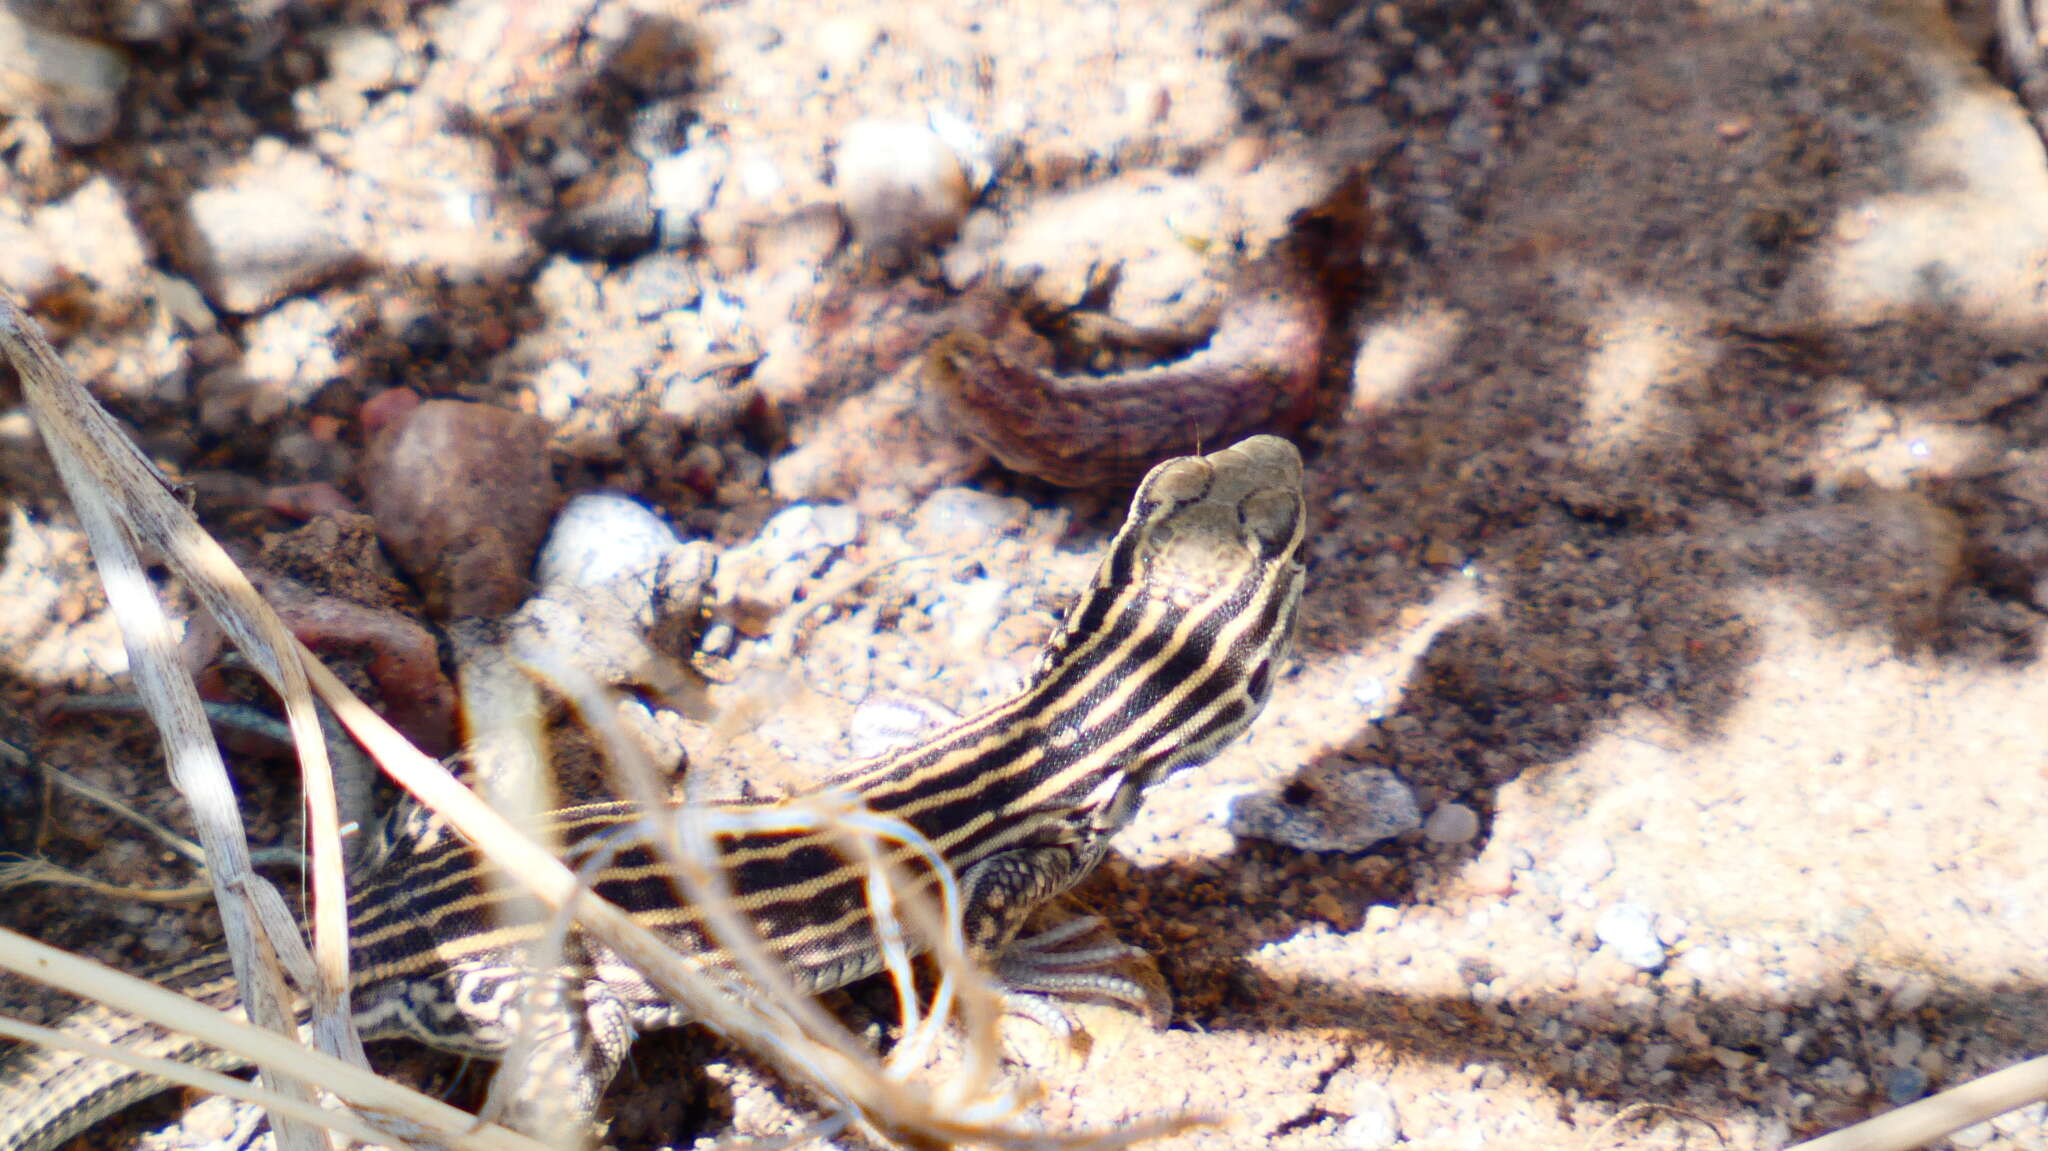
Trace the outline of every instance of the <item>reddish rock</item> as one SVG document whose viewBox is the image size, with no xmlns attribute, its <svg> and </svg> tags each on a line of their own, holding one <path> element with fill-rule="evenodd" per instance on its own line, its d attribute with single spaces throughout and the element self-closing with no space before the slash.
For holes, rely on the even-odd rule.
<svg viewBox="0 0 2048 1151">
<path fill-rule="evenodd" d="M 537 418 L 486 405 L 446 400 L 430 400 L 384 424 L 371 439 L 365 470 L 366 501 L 380 537 L 399 565 L 418 581 L 431 611 L 444 616 L 497 616 L 512 611 L 526 598 L 533 559 L 561 497 L 547 458 L 548 424 Z"/>
</svg>

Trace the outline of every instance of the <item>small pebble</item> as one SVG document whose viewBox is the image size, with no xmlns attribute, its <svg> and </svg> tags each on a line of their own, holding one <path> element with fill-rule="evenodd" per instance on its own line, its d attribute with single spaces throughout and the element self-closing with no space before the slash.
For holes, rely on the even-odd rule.
<svg viewBox="0 0 2048 1151">
<path fill-rule="evenodd" d="M 149 247 L 134 222 L 121 191 L 105 177 L 93 177 L 64 201 L 36 210 L 32 223 L 56 263 L 106 291 L 128 298 L 140 293 L 148 278 Z"/>
<path fill-rule="evenodd" d="M 130 72 L 126 55 L 105 44 L 27 22 L 15 14 L 14 6 L 0 5 L 0 94 L 6 97 L 5 113 L 16 116 L 22 110 L 14 105 L 17 92 L 31 97 L 56 142 L 70 146 L 87 146 L 105 141 L 119 122 L 119 98 Z"/>
<path fill-rule="evenodd" d="M 687 260 L 667 254 L 649 256 L 634 262 L 627 277 L 635 316 L 643 320 L 652 320 L 669 313 L 690 308 L 702 297 L 702 285 L 695 267 Z"/>
<path fill-rule="evenodd" d="M 1909 1066 L 1894 1068 L 1885 1078 L 1885 1090 L 1888 1101 L 1895 1106 L 1900 1106 L 1918 1099 L 1924 1095 L 1928 1086 L 1928 1077 L 1918 1066 Z"/>
<path fill-rule="evenodd" d="M 1894 1065 L 1903 1066 L 1913 1063 L 1925 1047 L 1925 1039 L 1916 1027 L 1902 1024 L 1895 1029 L 1890 1057 Z"/>
<path fill-rule="evenodd" d="M 1902 1013 L 1910 1013 L 1918 1010 L 1926 1004 L 1932 996 L 1934 989 L 1933 981 L 1924 976 L 1914 975 L 1906 978 L 1894 992 L 1892 1005 L 1895 1010 Z"/>
<path fill-rule="evenodd" d="M 693 144 L 682 151 L 654 159 L 648 173 L 651 203 L 658 216 L 659 244 L 664 249 L 680 248 L 698 236 L 698 220 L 715 202 L 731 164 L 730 152 L 722 142 L 713 139 Z"/>
<path fill-rule="evenodd" d="M 964 291 L 987 274 L 994 265 L 1007 229 L 1001 213 L 988 209 L 972 211 L 963 222 L 956 239 L 945 247 L 940 256 L 940 270 L 947 284 L 956 291 Z"/>
<path fill-rule="evenodd" d="M 764 203 L 777 197 L 788 183 L 773 155 L 758 147 L 740 154 L 733 165 L 736 186 L 746 199 L 757 204 Z"/>
<path fill-rule="evenodd" d="M 363 24 L 338 28 L 313 37 L 314 43 L 325 51 L 328 80 L 360 94 L 385 90 L 399 82 L 405 63 L 405 53 L 396 39 L 375 28 Z"/>
<path fill-rule="evenodd" d="M 1304 851 L 1359 851 L 1386 839 L 1417 829 L 1422 823 L 1413 790 L 1388 770 L 1371 767 L 1347 767 L 1340 770 L 1319 772 L 1314 779 L 1300 779 L 1276 792 L 1241 797 L 1233 803 L 1227 825 L 1237 836 L 1264 840 Z"/>
<path fill-rule="evenodd" d="M 598 278 L 602 270 L 586 263 L 556 255 L 544 262 L 533 279 L 531 290 L 535 303 L 548 310 L 559 314 L 594 312 L 601 310 L 603 297 Z"/>
<path fill-rule="evenodd" d="M 736 648 L 738 640 L 737 630 L 730 624 L 722 622 L 715 622 L 706 627 L 697 645 L 699 651 L 712 656 L 727 656 Z"/>
<path fill-rule="evenodd" d="M 578 408 L 579 401 L 591 393 L 589 374 L 584 364 L 579 359 L 566 357 L 546 363 L 533 377 L 531 383 L 535 413 L 551 423 L 562 424 L 573 418 Z"/>
<path fill-rule="evenodd" d="M 254 383 L 246 416 L 250 423 L 263 424 L 310 403 L 321 389 L 342 377 L 344 367 L 339 345 L 343 335 L 341 320 L 321 300 L 296 298 L 251 322 L 242 332 L 248 348 L 240 370 Z"/>
<path fill-rule="evenodd" d="M 220 309 L 245 314 L 260 311 L 287 295 L 311 288 L 359 263 L 360 253 L 326 221 L 315 179 L 332 179 L 319 173 L 318 159 L 309 164 L 284 162 L 257 172 L 233 186 L 200 190 L 189 198 L 186 209 L 196 261 L 193 276 Z"/>
<path fill-rule="evenodd" d="M 854 757 L 864 759 L 879 756 L 908 745 L 925 735 L 953 722 L 958 716 L 939 704 L 919 697 L 886 693 L 871 696 L 858 705 L 849 724 L 849 740 Z"/>
<path fill-rule="evenodd" d="M 555 211 L 540 227 L 540 238 L 551 249 L 607 260 L 622 261 L 644 253 L 654 246 L 657 236 L 657 213 L 651 199 L 647 162 L 629 153 L 621 153 L 564 189 L 558 198 Z"/>
<path fill-rule="evenodd" d="M 985 543 L 1020 524 L 1029 511 L 1029 505 L 1023 500 L 966 488 L 944 488 L 933 493 L 917 510 L 911 532 L 913 540 L 921 546 L 946 547 L 970 546 Z"/>
<path fill-rule="evenodd" d="M 45 293 L 57 288 L 60 272 L 58 262 L 38 231 L 22 222 L 0 214 L 0 286 L 26 303 L 33 304 Z"/>
<path fill-rule="evenodd" d="M 1629 965 L 1645 971 L 1654 971 L 1664 967 L 1666 955 L 1654 929 L 1654 915 L 1647 909 L 1631 902 L 1619 902 L 1610 906 L 1598 919 L 1595 926 L 1596 938 Z"/>
<path fill-rule="evenodd" d="M 157 43 L 168 38 L 184 26 L 171 10 L 170 0 L 132 0 L 110 16 L 112 23 L 111 30 L 115 37 L 128 44 Z"/>
<path fill-rule="evenodd" d="M 643 567 L 682 545 L 673 529 L 657 514 L 631 497 L 610 493 L 577 495 L 560 512 L 540 554 L 535 577 L 543 590 L 601 584 L 629 571 Z"/>
<path fill-rule="evenodd" d="M 865 118 L 848 127 L 834 152 L 834 183 L 842 210 L 857 242 L 878 259 L 893 263 L 955 235 L 975 196 L 961 160 L 952 147 L 925 123 Z"/>
<path fill-rule="evenodd" d="M 1656 923 L 1656 934 L 1661 943 L 1668 948 L 1677 944 L 1685 939 L 1691 926 L 1682 918 L 1666 914 L 1658 917 Z"/>
<path fill-rule="evenodd" d="M 1424 835 L 1430 842 L 1442 845 L 1453 845 L 1467 843 L 1477 835 L 1479 828 L 1479 817 L 1473 809 L 1458 803 L 1442 804 L 1432 812 L 1423 828 Z"/>
<path fill-rule="evenodd" d="M 677 154 L 686 147 L 693 138 L 704 138 L 708 129 L 697 122 L 692 102 L 684 98 L 671 96 L 657 99 L 644 104 L 633 113 L 626 128 L 626 148 L 648 162 L 651 166 L 666 156 Z"/>
<path fill-rule="evenodd" d="M 1361 1082 L 1350 1093 L 1346 1103 L 1352 1115 L 1341 1127 L 1341 1137 L 1346 1147 L 1366 1151 L 1394 1146 L 1401 1139 L 1401 1130 L 1397 1108 L 1392 1094 L 1382 1084 Z"/>
<path fill-rule="evenodd" d="M 682 481 L 700 492 L 709 493 L 716 490 L 719 478 L 725 469 L 725 459 L 716 446 L 702 441 L 697 441 L 686 450 L 677 466 L 677 472 Z"/>
<path fill-rule="evenodd" d="M 1370 720 L 1383 716 L 1383 708 L 1389 697 L 1388 687 L 1384 679 L 1379 676 L 1374 675 L 1363 678 L 1353 685 L 1351 692 L 1352 700 L 1365 710 L 1365 717 Z"/>
<path fill-rule="evenodd" d="M 228 367 L 202 375 L 193 386 L 193 397 L 197 403 L 196 419 L 200 427 L 213 434 L 226 434 L 249 423 L 249 412 L 256 405 L 258 384 L 238 368 Z"/>
<path fill-rule="evenodd" d="M 196 334 L 216 332 L 218 328 L 218 321 L 198 287 L 187 279 L 162 273 L 156 273 L 151 276 L 149 290 L 156 303 L 173 320 L 187 331 Z"/>
</svg>

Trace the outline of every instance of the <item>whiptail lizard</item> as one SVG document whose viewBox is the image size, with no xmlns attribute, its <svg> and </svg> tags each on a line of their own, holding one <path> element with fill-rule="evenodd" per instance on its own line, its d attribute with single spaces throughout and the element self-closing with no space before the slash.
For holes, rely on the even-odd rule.
<svg viewBox="0 0 2048 1151">
<path fill-rule="evenodd" d="M 1028 947 L 1005 953 L 1032 912 L 1085 877 L 1160 779 L 1211 758 L 1259 715 L 1290 643 L 1302 584 L 1303 499 L 1299 453 L 1286 440 L 1261 435 L 1214 454 L 1165 461 L 1147 475 L 1090 586 L 1053 636 L 1020 693 L 915 745 L 857 765 L 827 783 L 853 793 L 871 810 L 905 821 L 927 837 L 960 880 L 966 941 L 1014 990 L 1057 993 L 1074 985 L 1069 969 L 1033 969 Z M 364 1037 L 410 1037 L 441 1049 L 500 1057 L 518 1034 L 525 951 L 539 927 L 506 927 L 493 909 L 509 892 L 487 880 L 475 852 L 450 834 L 397 841 L 356 886 L 350 904 L 353 1016 Z M 866 908 L 865 869 L 838 854 L 822 832 L 780 831 L 729 836 L 719 842 L 735 903 L 806 992 L 826 991 L 878 972 L 883 964 Z M 0 1066 L 0 1150 L 45 1151 L 168 1084 L 101 1061 L 35 1048 Z M 636 1032 L 689 1022 L 687 1016 L 608 950 L 578 944 L 567 953 L 585 1022 L 573 1056 L 569 1104 L 592 1109 Z M 620 852 L 595 872 L 595 889 L 711 970 L 730 967 L 645 845 Z M 96 1006 L 67 1018 L 63 1028 L 155 1056 L 221 1068 L 239 1064 L 233 1056 Z M 640 820 L 632 805 L 600 802 L 555 813 L 571 861 Z M 159 974 L 158 980 L 225 1011 L 237 1002 L 225 955 Z"/>
</svg>

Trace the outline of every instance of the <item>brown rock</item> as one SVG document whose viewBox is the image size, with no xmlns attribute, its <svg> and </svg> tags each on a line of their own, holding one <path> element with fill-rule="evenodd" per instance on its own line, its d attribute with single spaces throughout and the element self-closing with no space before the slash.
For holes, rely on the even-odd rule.
<svg viewBox="0 0 2048 1151">
<path fill-rule="evenodd" d="M 512 611 L 526 598 L 532 561 L 561 498 L 547 458 L 548 425 L 538 418 L 482 404 L 431 399 L 381 427 L 370 443 L 365 472 L 366 500 L 380 537 L 398 563 L 418 581 L 431 611 L 444 616 L 497 616 Z"/>
</svg>

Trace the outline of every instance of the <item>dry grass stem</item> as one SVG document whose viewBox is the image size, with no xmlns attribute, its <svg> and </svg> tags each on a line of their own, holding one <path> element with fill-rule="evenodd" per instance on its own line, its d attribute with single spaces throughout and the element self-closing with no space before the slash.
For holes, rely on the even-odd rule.
<svg viewBox="0 0 2048 1151">
<path fill-rule="evenodd" d="M 163 738 L 172 778 L 193 812 L 233 963 L 251 1019 L 274 1031 L 292 1035 L 296 1029 L 271 941 L 256 926 L 261 919 L 253 893 L 269 885 L 253 872 L 234 793 L 200 705 L 196 686 L 181 665 L 169 624 L 145 574 L 137 547 L 150 548 L 179 571 L 285 698 L 308 779 L 308 798 L 317 816 L 323 806 L 315 793 L 325 771 L 325 753 L 288 632 L 215 543 L 167 490 L 160 475 L 56 357 L 39 330 L 12 300 L 0 294 L 0 348 L 14 364 L 37 425 L 84 528 L 125 643 L 138 692 Z M 323 958 L 333 960 L 335 923 L 346 923 L 331 781 L 325 790 L 327 827 L 315 829 L 315 887 L 326 910 L 315 914 L 329 936 Z M 319 1012 L 317 1029 L 331 1051 L 348 1051 L 367 1068 L 346 1015 L 346 934 L 341 935 L 339 962 L 321 970 L 328 984 L 308 988 Z M 279 1143 L 289 1151 L 313 1151 L 328 1143 L 316 1130 L 276 1115 Z M 303 1085 L 281 1078 L 272 1085 L 289 1096 L 311 1100 Z M 268 644 L 277 649 L 266 659 L 255 650 Z"/>
<path fill-rule="evenodd" d="M 501 1128 L 478 1128 L 473 1116 L 348 1063 L 304 1048 L 296 1039 L 283 1037 L 216 1012 L 178 993 L 8 931 L 0 930 L 0 964 L 78 995 L 251 1058 L 263 1065 L 293 1066 L 351 1105 L 400 1119 L 448 1141 L 466 1134 L 475 1141 L 463 1145 L 493 1151 L 538 1151 L 544 1145 Z"/>
<path fill-rule="evenodd" d="M 213 894 L 211 884 L 199 883 L 169 888 L 145 888 L 110 883 L 43 859 L 20 859 L 0 864 L 0 889 L 37 884 L 80 888 L 113 898 L 152 903 L 175 903 L 202 900 Z"/>
<path fill-rule="evenodd" d="M 257 1104 L 274 1115 L 282 1113 L 310 1126 L 324 1127 L 359 1143 L 390 1147 L 395 1151 L 409 1151 L 411 1145 L 367 1123 L 351 1112 L 328 1110 L 287 1095 L 253 1085 L 250 1081 L 185 1062 L 140 1056 L 121 1047 L 97 1043 L 57 1029 L 38 1027 L 0 1016 L 0 1036 L 94 1057 L 203 1091 Z M 454 1147 L 481 1147 L 487 1145 L 459 1135 L 447 1145 Z"/>
<path fill-rule="evenodd" d="M 2048 1054 L 1958 1086 L 1789 1149 L 1793 1151 L 1902 1151 L 1930 1144 L 1948 1134 L 2048 1098 Z"/>
</svg>

